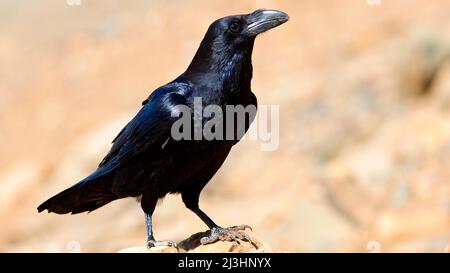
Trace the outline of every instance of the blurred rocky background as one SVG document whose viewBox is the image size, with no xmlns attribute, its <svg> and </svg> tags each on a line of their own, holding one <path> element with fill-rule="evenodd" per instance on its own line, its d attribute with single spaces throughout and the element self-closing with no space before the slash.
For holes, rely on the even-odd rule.
<svg viewBox="0 0 450 273">
<path fill-rule="evenodd" d="M 215 19 L 225 15 L 250 12 L 258 8 L 275 8 L 286 12 L 292 17 L 288 23 L 257 38 L 253 56 L 254 70 L 253 89 L 261 104 L 280 105 L 280 143 L 277 151 L 261 152 L 259 142 L 247 140 L 238 144 L 201 196 L 201 206 L 222 226 L 247 224 L 252 226 L 257 237 L 275 249 L 305 252 L 399 252 L 443 252 L 450 249 L 450 2 L 446 0 L 421 1 L 417 0 L 283 1 L 200 1 L 42 0 L 9 0 L 0 2 L 0 251 L 52 252 L 93 251 L 111 252 L 145 243 L 144 216 L 136 200 L 119 200 L 93 213 L 71 216 L 37 213 L 36 206 L 45 199 L 78 181 L 94 170 L 117 133 L 138 110 L 141 102 L 155 88 L 172 80 L 187 67 L 209 24 Z M 169 196 L 156 210 L 154 219 L 157 238 L 178 241 L 207 228 L 196 216 L 185 208 L 179 196 Z"/>
</svg>

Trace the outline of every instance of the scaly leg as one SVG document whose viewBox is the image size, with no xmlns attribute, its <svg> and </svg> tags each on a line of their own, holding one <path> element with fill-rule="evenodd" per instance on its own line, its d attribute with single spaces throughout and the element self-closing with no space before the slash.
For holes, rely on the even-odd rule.
<svg viewBox="0 0 450 273">
<path fill-rule="evenodd" d="M 146 220 L 147 240 L 147 247 L 149 248 L 157 246 L 162 246 L 177 247 L 177 245 L 175 242 L 167 240 L 161 241 L 157 241 L 154 237 L 152 227 L 152 217 L 151 215 L 146 213 Z"/>
<path fill-rule="evenodd" d="M 244 231 L 248 229 L 252 230 L 251 226 L 245 225 L 236 226 L 225 228 L 219 226 L 198 207 L 198 201 L 199 193 L 187 192 L 182 192 L 182 198 L 187 208 L 191 209 L 210 229 L 210 234 L 200 239 L 200 244 L 210 244 L 220 240 L 221 241 L 235 241 L 240 240 L 247 241 L 253 243 L 250 237 Z"/>
<path fill-rule="evenodd" d="M 157 246 L 165 246 L 176 247 L 176 243 L 172 241 L 158 241 L 154 238 L 152 226 L 152 215 L 156 206 L 157 202 L 157 198 L 154 197 L 151 193 L 149 194 L 144 193 L 141 199 L 141 206 L 145 214 L 146 223 L 147 243 L 147 247 L 149 248 Z"/>
<path fill-rule="evenodd" d="M 200 208 L 192 209 L 192 210 L 210 229 L 210 235 L 203 237 L 199 242 L 204 245 L 213 243 L 217 241 L 234 241 L 241 240 L 251 242 L 250 236 L 243 232 L 247 229 L 253 230 L 250 226 L 246 225 L 235 226 L 224 228 L 219 226 L 212 221 Z"/>
</svg>

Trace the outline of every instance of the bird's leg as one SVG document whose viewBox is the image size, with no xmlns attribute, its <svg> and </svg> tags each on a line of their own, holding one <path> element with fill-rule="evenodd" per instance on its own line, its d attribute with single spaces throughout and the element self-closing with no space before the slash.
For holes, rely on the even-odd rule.
<svg viewBox="0 0 450 273">
<path fill-rule="evenodd" d="M 152 220 L 152 215 L 156 206 L 157 202 L 158 199 L 153 195 L 151 191 L 150 190 L 149 194 L 144 193 L 141 198 L 141 206 L 145 214 L 146 223 L 147 243 L 147 247 L 149 248 L 157 246 L 167 246 L 176 247 L 176 243 L 172 241 L 157 241 L 154 237 L 153 233 Z"/>
<path fill-rule="evenodd" d="M 154 242 L 156 241 L 153 234 L 152 225 L 152 216 L 149 214 L 145 213 L 146 220 L 146 224 L 147 240 L 147 242 L 148 246 L 150 242 Z"/>
<path fill-rule="evenodd" d="M 212 221 L 201 209 L 197 207 L 197 208 L 191 210 L 210 228 L 210 234 L 200 239 L 200 243 L 204 245 L 213 243 L 217 241 L 239 241 L 237 240 L 247 241 L 253 243 L 249 235 L 242 231 L 248 229 L 253 230 L 250 226 L 246 225 L 242 225 L 229 227 L 224 228 L 219 226 Z"/>
<path fill-rule="evenodd" d="M 150 248 L 157 246 L 164 246 L 173 247 L 177 247 L 177 245 L 175 242 L 167 240 L 161 241 L 157 241 L 154 237 L 152 227 L 152 217 L 150 214 L 146 213 L 145 216 L 146 216 L 146 220 L 147 240 L 147 247 Z"/>
<path fill-rule="evenodd" d="M 198 204 L 200 192 L 203 187 L 205 183 L 200 183 L 198 188 L 192 188 L 183 192 L 182 193 L 182 199 L 188 209 L 192 211 L 209 227 L 210 231 L 208 235 L 200 239 L 200 244 L 208 244 L 213 243 L 220 240 L 223 241 L 235 241 L 239 240 L 247 241 L 253 243 L 250 237 L 246 233 L 242 232 L 247 229 L 247 228 L 251 230 L 251 227 L 247 225 L 243 225 L 224 228 L 219 226 L 209 217 L 200 209 Z"/>
<path fill-rule="evenodd" d="M 198 207 L 197 208 L 191 209 L 208 227 L 209 228 L 211 229 L 219 227 L 219 226 Z"/>
</svg>

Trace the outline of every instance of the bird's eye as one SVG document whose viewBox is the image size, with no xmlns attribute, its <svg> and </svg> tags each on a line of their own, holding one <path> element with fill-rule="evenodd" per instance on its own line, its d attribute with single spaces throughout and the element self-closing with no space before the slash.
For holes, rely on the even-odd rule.
<svg viewBox="0 0 450 273">
<path fill-rule="evenodd" d="M 233 23 L 229 26 L 229 30 L 234 33 L 237 33 L 239 31 L 239 27 L 240 27 L 238 23 L 235 22 Z"/>
</svg>

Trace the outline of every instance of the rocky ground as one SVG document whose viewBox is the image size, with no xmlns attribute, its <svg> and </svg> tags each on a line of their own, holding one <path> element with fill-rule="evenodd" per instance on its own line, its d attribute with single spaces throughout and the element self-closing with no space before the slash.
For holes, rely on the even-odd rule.
<svg viewBox="0 0 450 273">
<path fill-rule="evenodd" d="M 382 1 L 379 6 L 368 5 L 366 0 L 336 1 L 143 1 L 81 1 L 81 6 L 70 6 L 64 1 L 18 1 L 0 1 L 0 224 L 0 251 L 78 251 L 113 252 L 132 246 L 143 246 L 145 237 L 144 217 L 135 199 L 117 201 L 88 215 L 63 216 L 37 213 L 36 208 L 45 199 L 71 185 L 91 172 L 108 149 L 111 141 L 153 89 L 171 80 L 185 69 L 210 22 L 224 15 L 250 11 L 263 7 L 280 9 L 288 13 L 292 19 L 281 27 L 258 38 L 253 56 L 254 78 L 252 87 L 261 105 L 280 105 L 280 136 L 278 150 L 263 152 L 258 141 L 245 140 L 236 146 L 224 165 L 202 193 L 200 206 L 218 223 L 224 226 L 248 224 L 254 228 L 255 236 L 273 248 L 285 251 L 320 252 L 356 251 L 361 252 L 416 251 L 447 252 L 450 241 L 450 47 L 450 2 L 445 0 L 425 1 L 414 0 Z M 157 238 L 179 241 L 206 228 L 204 224 L 182 204 L 179 196 L 169 196 L 155 211 L 155 231 Z"/>
<path fill-rule="evenodd" d="M 210 244 L 200 244 L 200 238 L 208 234 L 208 232 L 199 232 L 181 241 L 175 246 L 157 246 L 149 248 L 145 246 L 141 246 L 131 247 L 119 250 L 118 253 L 265 253 L 284 252 L 282 251 L 273 249 L 271 246 L 261 242 L 252 235 L 247 232 L 245 233 L 249 236 L 249 240 L 244 240 L 238 239 L 234 241 L 220 241 L 220 240 Z"/>
</svg>

